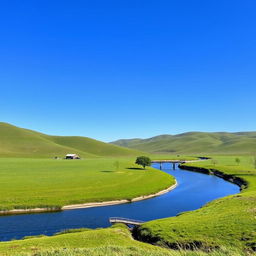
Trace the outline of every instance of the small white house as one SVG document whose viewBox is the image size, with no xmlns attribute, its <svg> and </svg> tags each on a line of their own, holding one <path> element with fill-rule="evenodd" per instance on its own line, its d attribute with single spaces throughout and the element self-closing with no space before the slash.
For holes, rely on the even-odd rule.
<svg viewBox="0 0 256 256">
<path fill-rule="evenodd" d="M 80 159 L 80 157 L 76 154 L 67 154 L 65 158 L 66 159 Z"/>
</svg>

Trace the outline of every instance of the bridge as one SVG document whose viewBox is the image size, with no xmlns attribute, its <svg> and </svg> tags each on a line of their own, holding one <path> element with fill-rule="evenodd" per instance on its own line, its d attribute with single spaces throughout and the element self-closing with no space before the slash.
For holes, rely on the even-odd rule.
<svg viewBox="0 0 256 256">
<path fill-rule="evenodd" d="M 109 217 L 109 222 L 112 224 L 118 223 L 122 223 L 126 225 L 139 226 L 143 224 L 144 222 L 145 221 L 136 220 L 127 218 L 117 217 L 111 217 L 110 219 Z"/>
<path fill-rule="evenodd" d="M 165 163 L 169 163 L 173 165 L 173 170 L 175 170 L 176 166 L 176 164 L 180 164 L 192 162 L 196 162 L 206 160 L 210 158 L 207 157 L 198 157 L 198 159 L 194 160 L 153 160 L 152 163 L 159 163 L 160 165 L 160 170 L 162 170 L 162 165 Z"/>
<path fill-rule="evenodd" d="M 189 161 L 183 160 L 153 160 L 152 163 L 159 163 L 160 165 L 160 170 L 162 170 L 162 165 L 165 163 L 169 163 L 173 165 L 173 170 L 175 170 L 176 166 L 176 164 L 180 164 L 188 162 Z"/>
</svg>

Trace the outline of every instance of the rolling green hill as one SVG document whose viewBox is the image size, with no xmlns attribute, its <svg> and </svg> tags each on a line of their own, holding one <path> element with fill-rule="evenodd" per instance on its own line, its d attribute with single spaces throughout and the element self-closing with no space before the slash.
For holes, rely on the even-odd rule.
<svg viewBox="0 0 256 256">
<path fill-rule="evenodd" d="M 119 146 L 113 145 L 95 140 L 85 137 L 61 136 L 53 136 L 47 135 L 34 131 L 17 127 L 6 123 L 0 123 L 0 157 L 52 157 L 56 156 L 63 157 L 68 153 L 74 153 L 78 154 L 82 157 L 114 156 L 130 156 L 135 155 L 139 153 L 134 150 L 123 148 Z"/>
<path fill-rule="evenodd" d="M 110 143 L 116 145 L 138 150 L 144 151 L 152 153 L 220 153 L 251 153 L 256 151 L 256 132 L 240 132 L 236 133 L 218 132 L 214 133 L 198 132 L 191 132 L 175 135 L 162 135 L 154 137 L 147 139 L 136 139 L 120 140 Z"/>
</svg>

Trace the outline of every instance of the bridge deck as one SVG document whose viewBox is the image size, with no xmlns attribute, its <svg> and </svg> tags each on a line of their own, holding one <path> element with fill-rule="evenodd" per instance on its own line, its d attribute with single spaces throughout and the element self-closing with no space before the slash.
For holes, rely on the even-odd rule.
<svg viewBox="0 0 256 256">
<path fill-rule="evenodd" d="M 210 159 L 208 158 L 199 158 L 201 159 L 193 160 L 153 160 L 150 162 L 155 163 L 174 163 L 172 164 L 179 163 L 188 163 L 201 161 Z"/>
<path fill-rule="evenodd" d="M 109 220 L 111 224 L 118 223 L 122 223 L 128 225 L 132 225 L 139 226 L 143 224 L 145 222 L 143 221 L 137 220 L 125 218 L 119 217 L 112 217 L 110 218 L 109 219 Z"/>
<path fill-rule="evenodd" d="M 178 163 L 184 163 L 188 161 L 182 160 L 153 160 L 152 163 L 175 163 L 173 164 Z"/>
</svg>

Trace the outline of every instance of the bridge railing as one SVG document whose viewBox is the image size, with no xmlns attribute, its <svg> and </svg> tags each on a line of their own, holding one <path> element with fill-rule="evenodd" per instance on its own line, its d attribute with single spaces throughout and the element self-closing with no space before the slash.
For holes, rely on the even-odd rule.
<svg viewBox="0 0 256 256">
<path fill-rule="evenodd" d="M 187 161 L 185 160 L 152 160 L 151 163 L 170 163 L 175 164 L 180 163 L 184 163 Z"/>
<path fill-rule="evenodd" d="M 141 224 L 145 222 L 143 221 L 132 219 L 120 217 L 110 217 L 109 220 L 111 222 L 116 222 L 121 221 L 126 222 L 137 223 L 141 223 Z"/>
</svg>

